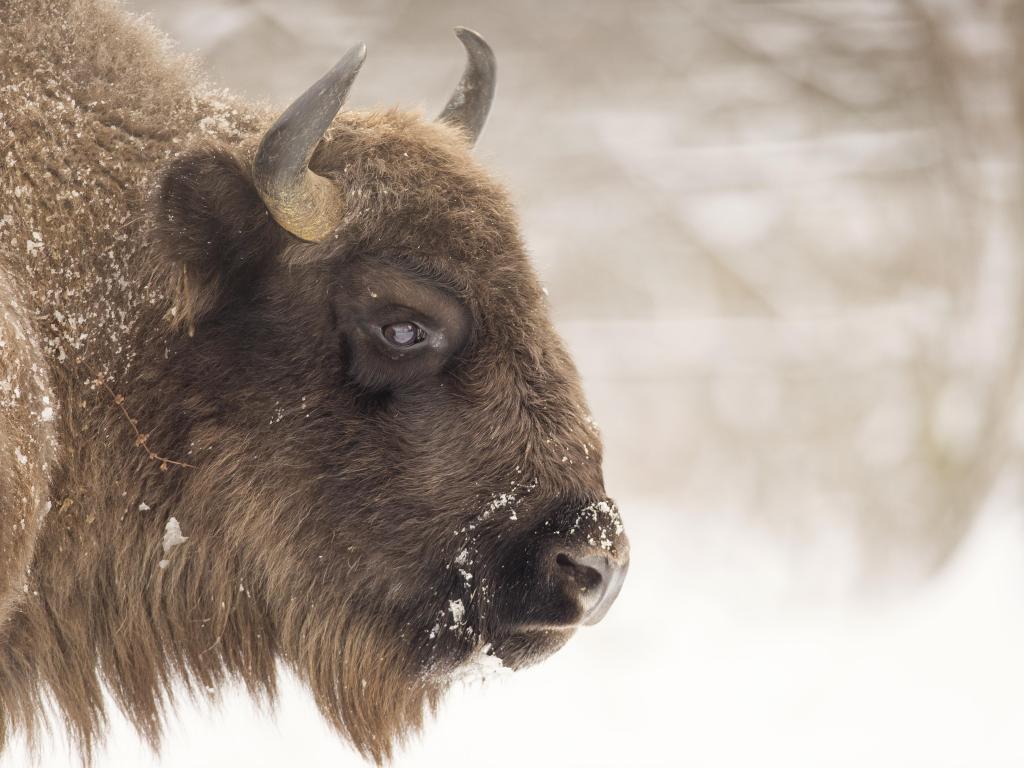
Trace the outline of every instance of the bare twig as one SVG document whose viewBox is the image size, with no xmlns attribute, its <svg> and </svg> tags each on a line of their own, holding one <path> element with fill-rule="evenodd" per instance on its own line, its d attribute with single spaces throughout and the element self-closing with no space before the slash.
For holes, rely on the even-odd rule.
<svg viewBox="0 0 1024 768">
<path fill-rule="evenodd" d="M 121 412 L 135 433 L 135 446 L 142 448 L 151 460 L 159 461 L 161 471 L 167 471 L 171 465 L 186 468 L 195 468 L 195 465 L 161 456 L 151 449 L 148 442 L 149 435 L 138 428 L 137 420 L 132 417 L 124 405 L 125 397 L 121 394 L 115 393 L 102 375 L 97 373 L 82 357 L 77 357 L 76 362 L 84 367 L 90 374 L 95 384 L 103 388 L 109 395 L 113 403 Z"/>
</svg>

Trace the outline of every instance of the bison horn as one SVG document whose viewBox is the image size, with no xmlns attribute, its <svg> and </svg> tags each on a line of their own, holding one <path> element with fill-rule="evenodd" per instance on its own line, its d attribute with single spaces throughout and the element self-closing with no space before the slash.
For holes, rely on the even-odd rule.
<svg viewBox="0 0 1024 768">
<path fill-rule="evenodd" d="M 437 119 L 462 127 L 470 139 L 471 144 L 475 144 L 486 122 L 495 91 L 496 71 L 496 61 L 492 49 L 476 32 L 462 27 L 455 27 L 455 33 L 466 49 L 468 60 L 460 82 Z"/>
<path fill-rule="evenodd" d="M 253 181 L 259 195 L 278 224 L 297 237 L 309 241 L 321 241 L 342 222 L 344 210 L 344 195 L 330 180 L 311 171 L 308 166 L 311 157 L 319 142 L 341 108 L 365 58 L 366 46 L 360 43 L 349 50 L 334 67 L 289 106 L 262 138 L 253 163 Z"/>
</svg>

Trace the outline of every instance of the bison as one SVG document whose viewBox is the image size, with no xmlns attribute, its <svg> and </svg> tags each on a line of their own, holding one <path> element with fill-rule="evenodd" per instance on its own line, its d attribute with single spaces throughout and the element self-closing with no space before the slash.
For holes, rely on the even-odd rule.
<svg viewBox="0 0 1024 768">
<path fill-rule="evenodd" d="M 603 484 L 600 443 L 571 361 L 550 322 L 546 297 L 527 258 L 508 196 L 469 154 L 487 116 L 496 81 L 493 53 L 477 33 L 456 29 L 469 58 L 461 81 L 437 121 L 399 110 L 339 111 L 366 54 L 360 44 L 279 116 L 211 88 L 150 26 L 106 0 L 0 0 L 0 745 L 18 731 L 32 742 L 52 706 L 87 759 L 105 729 L 105 691 L 155 749 L 176 689 L 214 697 L 225 681 L 240 680 L 253 695 L 273 700 L 278 664 L 288 666 L 309 688 L 325 718 L 367 757 L 381 763 L 436 704 L 455 675 L 484 654 L 518 669 L 561 648 L 579 625 L 598 622 L 618 593 L 628 564 L 628 540 Z"/>
</svg>

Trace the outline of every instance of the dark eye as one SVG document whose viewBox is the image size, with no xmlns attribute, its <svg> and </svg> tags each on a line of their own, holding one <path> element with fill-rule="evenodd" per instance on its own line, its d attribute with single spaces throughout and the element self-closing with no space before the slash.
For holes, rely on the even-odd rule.
<svg viewBox="0 0 1024 768">
<path fill-rule="evenodd" d="M 382 333 L 387 341 L 395 346 L 402 347 L 411 347 L 425 340 L 426 334 L 422 328 L 416 324 L 411 322 L 401 322 L 388 325 L 382 328 Z"/>
</svg>

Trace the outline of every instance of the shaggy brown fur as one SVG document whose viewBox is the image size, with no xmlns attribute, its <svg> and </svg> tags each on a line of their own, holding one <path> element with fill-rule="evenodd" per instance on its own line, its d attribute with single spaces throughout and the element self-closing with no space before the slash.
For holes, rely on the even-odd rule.
<svg viewBox="0 0 1024 768">
<path fill-rule="evenodd" d="M 542 566 L 534 552 L 554 536 L 626 556 L 615 507 L 604 502 L 599 447 L 572 366 L 548 321 L 543 295 L 525 257 L 507 197 L 474 162 L 459 131 L 403 112 L 342 113 L 313 158 L 313 170 L 336 180 L 348 206 L 345 223 L 323 244 L 299 242 L 274 223 L 251 186 L 253 149 L 271 116 L 201 85 L 185 62 L 168 54 L 156 32 L 103 0 L 0 0 L 0 572 L 0 747 L 14 728 L 35 739 L 49 697 L 87 756 L 104 731 L 103 686 L 154 746 L 177 681 L 197 695 L 210 695 L 228 678 L 240 679 L 254 695 L 273 697 L 277 662 L 288 663 L 308 685 L 327 719 L 377 762 L 435 705 L 452 671 L 488 643 L 512 667 L 542 658 L 570 637 L 575 606 L 537 593 Z M 398 307 L 443 320 L 446 345 L 408 361 L 382 352 L 364 332 L 365 320 Z M 188 539 L 165 554 L 160 543 L 172 515 Z"/>
</svg>

